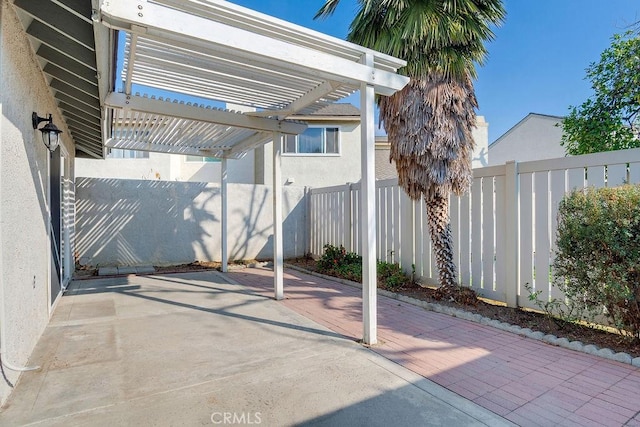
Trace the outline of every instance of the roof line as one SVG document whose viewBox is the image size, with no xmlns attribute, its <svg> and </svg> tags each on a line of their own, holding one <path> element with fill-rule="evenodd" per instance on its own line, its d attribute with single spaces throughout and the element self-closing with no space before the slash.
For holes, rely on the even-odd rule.
<svg viewBox="0 0 640 427">
<path fill-rule="evenodd" d="M 533 116 L 545 117 L 549 118 L 553 118 L 561 120 L 565 118 L 562 116 L 550 115 L 546 114 L 536 113 L 530 112 L 523 118 L 510 128 L 504 133 L 499 137 L 491 143 L 490 142 L 489 147 L 494 146 L 500 142 L 510 134 L 518 127 Z"/>
</svg>

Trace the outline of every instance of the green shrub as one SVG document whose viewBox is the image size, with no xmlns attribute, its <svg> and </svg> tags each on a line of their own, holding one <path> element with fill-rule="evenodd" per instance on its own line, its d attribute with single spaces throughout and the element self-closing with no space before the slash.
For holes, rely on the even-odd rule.
<svg viewBox="0 0 640 427">
<path fill-rule="evenodd" d="M 359 282 L 362 280 L 362 264 L 361 262 L 357 264 L 344 264 L 340 265 L 335 268 L 335 275 L 341 278 L 352 281 Z"/>
<path fill-rule="evenodd" d="M 320 272 L 327 273 L 341 266 L 346 265 L 362 264 L 362 257 L 352 252 L 347 252 L 345 248 L 341 245 L 339 247 L 328 244 L 324 244 L 324 252 L 321 258 L 317 262 L 317 267 Z"/>
<path fill-rule="evenodd" d="M 590 189 L 572 192 L 561 201 L 558 214 L 557 251 L 553 265 L 555 276 L 553 284 L 566 293 L 567 300 L 566 304 L 581 313 L 584 319 L 591 321 L 602 315 L 608 316 L 612 324 L 637 340 L 640 338 L 640 186 L 625 185 L 617 188 Z"/>
<path fill-rule="evenodd" d="M 391 263 L 378 261 L 377 266 L 377 278 L 379 283 L 384 287 L 393 290 L 411 282 L 411 278 L 404 273 L 398 263 Z"/>
<path fill-rule="evenodd" d="M 324 253 L 317 262 L 317 268 L 319 272 L 341 278 L 357 282 L 362 282 L 362 257 L 352 252 L 347 252 L 343 246 L 335 246 L 327 244 L 324 247 Z M 379 286 L 387 289 L 394 290 L 413 282 L 412 278 L 404 273 L 398 263 L 390 263 L 377 261 L 377 278 Z"/>
</svg>

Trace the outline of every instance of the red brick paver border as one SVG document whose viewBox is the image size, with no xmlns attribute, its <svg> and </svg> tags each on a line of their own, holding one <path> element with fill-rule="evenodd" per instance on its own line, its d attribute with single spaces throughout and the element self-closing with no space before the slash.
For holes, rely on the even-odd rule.
<svg viewBox="0 0 640 427">
<path fill-rule="evenodd" d="M 437 313 L 383 296 L 378 296 L 378 344 L 371 349 L 387 358 L 521 426 L 640 426 L 640 369 L 618 362 L 558 347 L 484 325 Z M 360 289 L 322 278 L 287 269 L 284 278 L 285 299 L 283 305 L 346 337 L 356 340 L 362 338 L 362 302 Z M 228 273 L 230 278 L 264 295 L 273 296 L 273 274 L 270 270 L 257 268 Z"/>
</svg>

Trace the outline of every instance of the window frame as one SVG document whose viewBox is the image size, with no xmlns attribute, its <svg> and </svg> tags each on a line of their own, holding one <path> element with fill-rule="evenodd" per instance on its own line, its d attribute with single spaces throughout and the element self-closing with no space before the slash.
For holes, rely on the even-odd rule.
<svg viewBox="0 0 640 427">
<path fill-rule="evenodd" d="M 221 159 L 214 157 L 206 156 L 188 155 L 184 155 L 184 163 L 199 164 L 213 164 L 220 163 Z M 198 157 L 202 158 L 200 160 L 190 159 L 188 158 L 190 157 Z M 208 158 L 213 160 L 204 160 Z"/>
<path fill-rule="evenodd" d="M 340 157 L 342 154 L 342 126 L 338 125 L 309 125 L 308 129 L 320 128 L 325 130 L 323 133 L 323 149 L 326 151 L 326 129 L 337 129 L 337 153 L 328 153 L 324 152 L 320 153 L 301 153 L 297 151 L 299 148 L 299 135 L 283 135 L 281 150 L 282 156 L 297 157 Z M 295 142 L 296 152 L 286 152 L 285 150 L 288 137 L 295 137 Z"/>
<path fill-rule="evenodd" d="M 119 148 L 115 148 L 109 147 L 106 158 L 114 160 L 144 160 L 149 159 L 149 151 L 137 150 Z M 111 156 L 113 150 L 117 150 L 123 153 L 123 157 L 115 157 Z M 128 152 L 136 153 L 134 157 L 125 157 L 124 154 Z"/>
</svg>

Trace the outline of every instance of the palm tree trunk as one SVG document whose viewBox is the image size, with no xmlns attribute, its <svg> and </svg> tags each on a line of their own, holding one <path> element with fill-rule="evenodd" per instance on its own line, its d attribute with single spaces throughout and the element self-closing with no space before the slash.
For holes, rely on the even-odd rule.
<svg viewBox="0 0 640 427">
<path fill-rule="evenodd" d="M 454 262 L 453 245 L 449 213 L 449 198 L 434 194 L 427 202 L 426 210 L 429 230 L 437 265 L 439 272 L 439 279 L 440 287 L 455 287 L 458 285 L 457 280 L 457 273 L 456 266 Z"/>
</svg>

